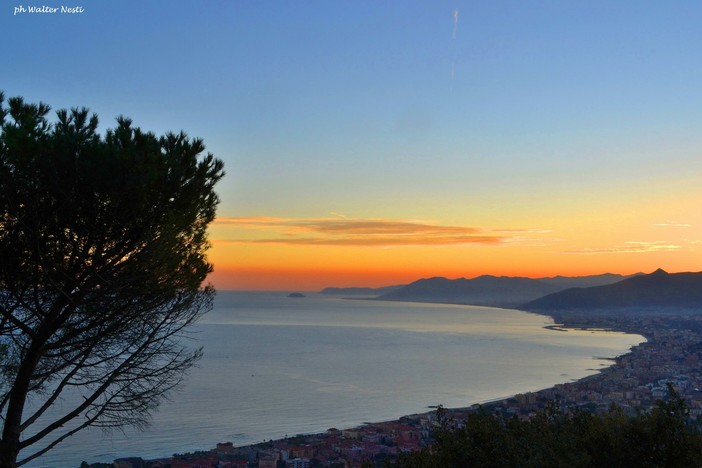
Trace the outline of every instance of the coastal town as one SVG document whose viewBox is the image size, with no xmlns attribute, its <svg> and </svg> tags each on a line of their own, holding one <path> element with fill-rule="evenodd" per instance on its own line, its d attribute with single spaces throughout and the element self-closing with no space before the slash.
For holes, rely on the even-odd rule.
<svg viewBox="0 0 702 468">
<path fill-rule="evenodd" d="M 549 405 L 556 405 L 563 409 L 578 408 L 599 413 L 608 412 L 613 404 L 630 414 L 651 409 L 658 401 L 667 398 L 670 384 L 686 402 L 691 418 L 702 418 L 702 371 L 699 366 L 702 355 L 702 318 L 696 310 L 620 310 L 615 311 L 594 311 L 552 314 L 555 322 L 562 328 L 604 329 L 639 334 L 645 337 L 646 341 L 632 348 L 630 352 L 614 359 L 597 373 L 577 381 L 564 383 L 540 391 L 515 395 L 511 398 L 465 408 L 445 410 L 446 415 L 459 424 L 470 412 L 483 411 L 521 418 L 530 418 Z M 401 453 L 420 450 L 432 444 L 432 431 L 439 425 L 436 409 L 426 413 L 406 416 L 394 421 L 375 423 L 347 429 L 332 428 L 323 433 L 303 435 L 236 448 L 231 442 L 219 443 L 211 450 L 187 454 L 176 454 L 170 457 L 154 460 L 135 458 L 119 459 L 110 464 L 84 464 L 83 467 L 150 468 L 302 468 L 312 467 L 351 468 L 383 466 L 396 460 Z"/>
</svg>

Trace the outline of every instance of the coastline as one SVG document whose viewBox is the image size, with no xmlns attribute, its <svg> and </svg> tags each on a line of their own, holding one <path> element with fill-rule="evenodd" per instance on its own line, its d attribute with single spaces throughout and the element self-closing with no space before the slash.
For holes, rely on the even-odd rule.
<svg viewBox="0 0 702 468">
<path fill-rule="evenodd" d="M 702 321 L 696 316 L 697 310 L 606 310 L 585 313 L 581 312 L 563 311 L 548 314 L 531 311 L 526 312 L 550 317 L 556 323 L 544 327 L 558 331 L 565 331 L 569 329 L 602 330 L 638 334 L 644 337 L 645 341 L 611 360 L 611 364 L 584 378 L 535 391 L 487 401 L 460 408 L 446 408 L 447 413 L 457 420 L 478 409 L 522 417 L 527 417 L 555 400 L 562 407 L 581 407 L 598 412 L 607 411 L 613 403 L 628 411 L 645 410 L 666 396 L 665 384 L 670 381 L 690 403 L 691 415 L 702 415 L 702 374 L 694 366 L 702 356 L 697 354 L 696 346 L 702 344 Z M 344 460 L 348 463 L 395 457 L 400 451 L 417 450 L 429 444 L 429 434 L 436 423 L 436 409 L 428 407 L 426 411 L 376 423 L 366 423 L 360 426 L 341 430 L 331 429 L 324 433 L 305 434 L 278 440 L 236 447 L 230 442 L 220 443 L 212 450 L 146 461 L 139 459 L 117 459 L 121 466 L 185 466 L 194 461 L 240 461 L 252 464 L 231 466 L 258 466 L 257 461 L 319 458 Z"/>
</svg>

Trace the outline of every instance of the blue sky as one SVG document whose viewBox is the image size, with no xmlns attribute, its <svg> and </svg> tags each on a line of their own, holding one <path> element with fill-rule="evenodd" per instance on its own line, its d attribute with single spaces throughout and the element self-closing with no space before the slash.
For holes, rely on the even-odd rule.
<svg viewBox="0 0 702 468">
<path fill-rule="evenodd" d="M 308 1 L 82 0 L 82 15 L 13 15 L 14 5 L 75 5 L 57 0 L 6 3 L 0 10 L 0 24 L 5 34 L 0 85 L 7 95 L 47 102 L 54 107 L 89 106 L 107 127 L 118 114 L 128 115 L 141 127 L 157 132 L 181 130 L 204 139 L 208 149 L 226 162 L 228 175 L 220 187 L 222 216 L 321 217 L 333 213 L 365 219 L 418 219 L 471 226 L 524 226 L 527 218 L 549 229 L 571 209 L 584 215 L 603 210 L 632 210 L 662 198 L 690 197 L 702 177 L 702 53 L 702 3 L 627 1 Z"/>
</svg>

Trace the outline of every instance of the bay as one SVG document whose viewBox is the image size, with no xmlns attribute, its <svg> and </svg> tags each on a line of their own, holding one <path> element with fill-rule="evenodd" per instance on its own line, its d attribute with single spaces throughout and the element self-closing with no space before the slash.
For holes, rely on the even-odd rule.
<svg viewBox="0 0 702 468">
<path fill-rule="evenodd" d="M 214 309 L 195 326 L 189 339 L 192 346 L 203 346 L 204 356 L 181 389 L 159 408 L 149 429 L 141 433 L 134 430 L 104 434 L 98 430 L 81 431 L 27 467 L 78 467 L 83 460 L 108 462 L 124 456 L 155 458 L 183 452 L 212 449 L 217 442 L 229 441 L 241 445 L 300 434 L 357 426 L 364 422 L 390 420 L 408 414 L 428 411 L 429 406 L 463 407 L 590 376 L 612 362 L 601 358 L 613 358 L 645 340 L 640 336 L 614 332 L 575 330 L 562 331 L 544 328 L 554 323 L 549 317 L 513 310 L 470 306 L 350 300 L 306 293 L 306 298 L 288 298 L 286 293 L 219 291 Z"/>
</svg>

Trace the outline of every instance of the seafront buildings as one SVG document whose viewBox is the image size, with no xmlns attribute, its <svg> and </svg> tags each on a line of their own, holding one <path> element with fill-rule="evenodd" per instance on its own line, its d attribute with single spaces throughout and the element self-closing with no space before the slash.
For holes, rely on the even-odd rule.
<svg viewBox="0 0 702 468">
<path fill-rule="evenodd" d="M 459 423 L 468 412 L 480 410 L 528 418 L 547 405 L 555 402 L 562 408 L 581 408 L 597 412 L 606 412 L 614 404 L 629 412 L 649 410 L 668 393 L 669 382 L 686 401 L 692 418 L 702 417 L 702 317 L 695 315 L 695 311 L 644 311 L 631 310 L 618 312 L 559 313 L 553 318 L 567 327 L 602 328 L 640 334 L 646 337 L 647 341 L 633 348 L 631 352 L 615 359 L 612 365 L 589 377 L 573 382 L 565 383 L 537 392 L 516 395 L 508 399 L 470 408 L 449 410 L 450 415 Z M 220 443 L 210 451 L 180 455 L 158 460 L 122 459 L 109 466 L 124 468 L 148 467 L 159 468 L 198 468 L 205 467 L 268 468 L 347 467 L 378 466 L 386 460 L 392 461 L 402 452 L 418 450 L 430 444 L 432 430 L 437 424 L 436 411 L 404 417 L 396 421 L 371 424 L 344 430 L 332 429 L 320 434 L 303 435 L 244 447 L 235 447 L 230 443 Z"/>
</svg>

